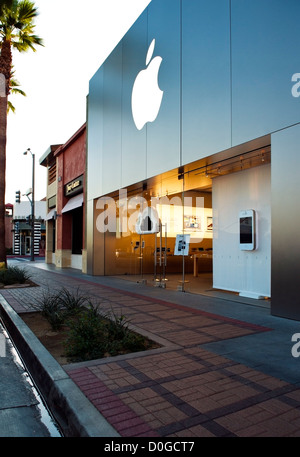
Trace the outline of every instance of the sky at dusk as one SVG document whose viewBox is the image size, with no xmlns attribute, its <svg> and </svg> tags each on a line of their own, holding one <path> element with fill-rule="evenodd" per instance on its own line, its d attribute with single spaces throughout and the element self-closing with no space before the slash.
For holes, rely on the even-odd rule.
<svg viewBox="0 0 300 457">
<path fill-rule="evenodd" d="M 36 34 L 43 38 L 45 47 L 38 47 L 37 51 L 20 54 L 14 51 L 13 58 L 15 77 L 20 82 L 20 88 L 26 92 L 27 96 L 16 95 L 9 97 L 16 109 L 16 113 L 9 113 L 8 120 L 7 146 L 6 189 L 6 203 L 15 203 L 15 191 L 20 190 L 22 195 L 31 186 L 32 178 L 32 155 L 23 156 L 23 152 L 29 148 L 35 155 L 36 172 L 35 199 L 40 200 L 46 196 L 46 168 L 39 166 L 39 160 L 51 144 L 63 144 L 76 132 L 86 120 L 86 99 L 90 79 L 138 17 L 151 1 L 149 0 L 87 0 L 84 4 L 78 0 L 35 0 L 39 15 L 36 20 Z M 26 201 L 27 197 L 21 199 Z"/>
</svg>

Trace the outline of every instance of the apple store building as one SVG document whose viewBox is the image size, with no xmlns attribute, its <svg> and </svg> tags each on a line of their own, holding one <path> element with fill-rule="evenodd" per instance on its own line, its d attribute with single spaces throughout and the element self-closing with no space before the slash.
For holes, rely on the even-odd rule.
<svg viewBox="0 0 300 457">
<path fill-rule="evenodd" d="M 300 2 L 296 0 L 152 0 L 110 55 L 90 80 L 87 102 L 87 139 L 86 238 L 83 270 L 91 275 L 120 275 L 124 278 L 159 287 L 223 297 L 269 307 L 271 314 L 300 321 L 299 277 L 300 265 L 300 203 L 300 85 L 299 32 Z"/>
</svg>

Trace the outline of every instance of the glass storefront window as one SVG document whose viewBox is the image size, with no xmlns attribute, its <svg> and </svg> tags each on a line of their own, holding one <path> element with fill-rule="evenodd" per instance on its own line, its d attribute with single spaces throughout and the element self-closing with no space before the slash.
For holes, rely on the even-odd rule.
<svg viewBox="0 0 300 457">
<path fill-rule="evenodd" d="M 132 189 L 123 189 L 112 195 L 100 198 L 96 203 L 95 223 L 96 227 L 96 237 L 99 241 L 98 245 L 103 246 L 103 250 L 95 253 L 103 263 L 103 275 L 125 275 L 133 279 L 146 278 L 163 285 L 163 281 L 168 281 L 170 277 L 176 281 L 179 287 L 185 285 L 187 275 L 197 276 L 202 270 L 211 271 L 212 267 L 212 205 L 210 188 L 204 192 L 200 189 L 190 188 L 191 184 L 195 186 L 195 179 L 191 180 L 184 175 L 178 174 L 178 169 L 166 174 L 158 176 Z M 151 217 L 156 212 L 159 222 L 154 233 L 139 233 L 137 223 L 142 214 L 146 214 L 148 219 L 144 221 L 144 229 L 151 231 L 152 225 L 156 223 Z M 188 248 L 182 256 L 183 251 L 178 251 L 178 243 L 183 241 L 188 244 Z"/>
</svg>

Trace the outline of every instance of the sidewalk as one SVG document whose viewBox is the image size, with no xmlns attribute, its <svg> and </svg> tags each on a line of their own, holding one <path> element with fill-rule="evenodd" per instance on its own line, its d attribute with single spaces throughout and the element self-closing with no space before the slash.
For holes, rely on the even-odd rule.
<svg viewBox="0 0 300 457">
<path fill-rule="evenodd" d="M 18 314 L 30 310 L 29 303 L 45 288 L 61 288 L 80 289 L 83 293 L 96 298 L 108 310 L 112 307 L 129 318 L 138 331 L 157 341 L 162 345 L 160 349 L 77 364 L 64 365 L 64 369 L 85 395 L 120 436 L 127 437 L 146 436 L 150 437 L 253 436 L 300 436 L 300 404 L 299 359 L 292 357 L 292 334 L 300 332 L 300 323 L 271 316 L 268 308 L 257 306 L 257 301 L 247 304 L 229 300 L 162 289 L 109 277 L 94 277 L 82 274 L 75 270 L 60 270 L 42 263 L 23 263 L 32 273 L 33 280 L 41 286 L 36 288 L 1 290 L 2 295 Z"/>
</svg>

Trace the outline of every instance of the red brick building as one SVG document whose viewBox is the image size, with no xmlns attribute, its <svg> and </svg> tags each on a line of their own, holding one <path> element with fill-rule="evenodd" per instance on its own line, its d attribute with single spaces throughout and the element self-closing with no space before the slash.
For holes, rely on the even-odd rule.
<svg viewBox="0 0 300 457">
<path fill-rule="evenodd" d="M 40 164 L 48 169 L 47 203 L 46 230 L 46 263 L 52 263 L 59 267 L 70 267 L 80 269 L 82 268 L 82 255 L 84 248 L 85 218 L 84 211 L 85 175 L 86 145 L 86 125 L 84 124 L 65 144 L 52 146 L 45 153 L 40 160 Z"/>
</svg>

